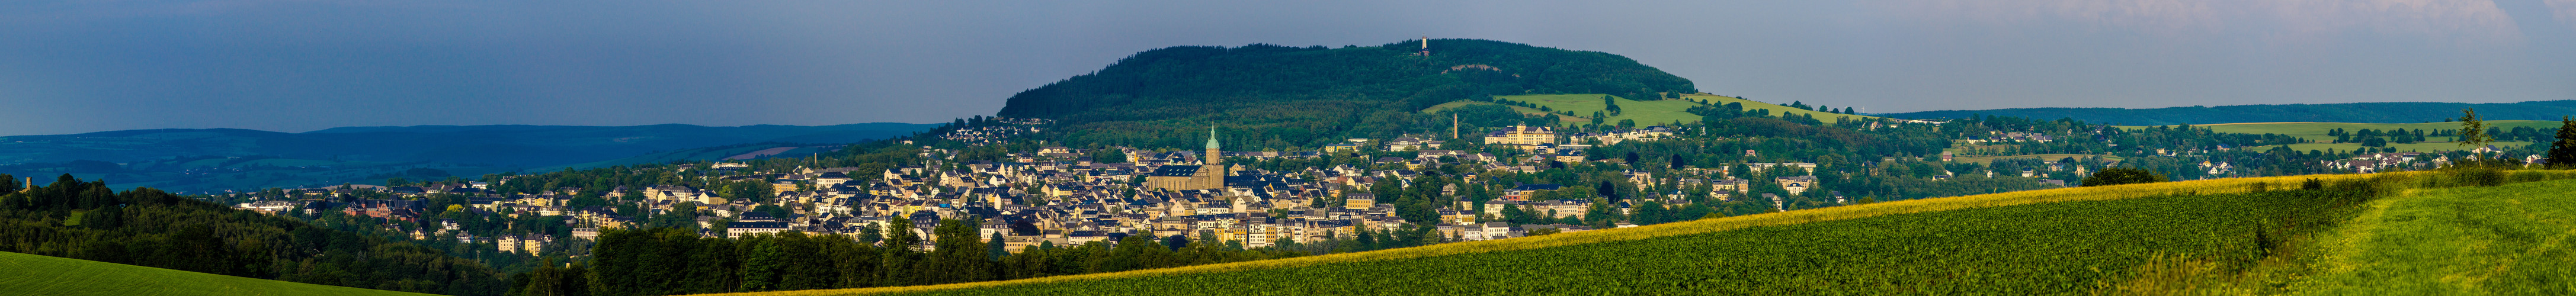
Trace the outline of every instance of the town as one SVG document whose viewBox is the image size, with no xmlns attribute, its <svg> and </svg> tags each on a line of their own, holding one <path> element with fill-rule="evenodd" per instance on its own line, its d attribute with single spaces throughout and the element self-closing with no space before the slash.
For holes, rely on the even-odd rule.
<svg viewBox="0 0 2576 296">
<path fill-rule="evenodd" d="M 2117 163 L 2102 159 L 2025 160 L 1929 169 L 1908 165 L 1936 161 L 1955 164 L 1984 145 L 2049 143 L 2074 137 L 2117 148 L 2116 140 L 2102 133 L 1985 132 L 1952 140 L 1960 147 L 1932 155 L 1857 162 L 1828 155 L 1828 164 L 1801 161 L 1742 163 L 1766 158 L 1749 148 L 1731 165 L 1700 167 L 1680 159 L 1647 166 L 1631 152 L 1624 157 L 1588 154 L 1607 144 L 1677 140 L 1760 142 L 1759 137 L 1695 137 L 1683 127 L 1598 128 L 1588 132 L 1562 131 L 1558 127 L 1510 126 L 1467 135 L 1454 131 L 1381 139 L 1353 138 L 1310 151 L 1228 151 L 1211 127 L 1200 150 L 1038 146 L 993 157 L 961 158 L 970 151 L 1032 146 L 1014 137 L 1041 131 L 1047 120 L 989 118 L 936 135 L 959 149 L 896 143 L 919 163 L 865 167 L 820 165 L 809 159 L 767 159 L 611 169 L 656 176 L 650 181 L 606 188 L 534 187 L 537 175 L 499 175 L 395 186 L 347 185 L 240 194 L 239 208 L 314 217 L 331 214 L 385 221 L 382 230 L 514 253 L 535 254 L 550 248 L 580 248 L 565 239 L 595 239 L 602 228 L 686 227 L 713 238 L 793 231 L 813 235 L 847 235 L 874 240 L 901 218 L 917 236 L 934 239 L 941 219 L 979 220 L 980 236 L 1002 242 L 1006 251 L 1118 241 L 1126 236 L 1179 237 L 1246 249 L 1328 241 L 1361 232 L 1421 228 L 1447 241 L 1489 240 L 1694 219 L 1704 215 L 1731 215 L 1906 198 L 1875 193 L 1846 195 L 1858 174 L 1945 182 L 1967 170 L 1988 179 L 2009 178 L 2028 184 L 1981 190 L 2022 190 L 2055 187 Z M 2228 143 L 2202 147 L 2132 148 L 2133 158 L 2165 158 L 2206 177 L 2249 176 L 2227 161 Z M 2425 169 L 2449 161 L 2439 153 L 2357 153 L 2308 165 L 2344 172 Z M 1542 182 L 1529 177 L 1570 167 L 1613 174 L 1578 184 Z M 1861 129 L 1938 128 L 1944 121 L 1894 120 L 1857 124 Z M 489 216 L 511 221 L 546 217 L 559 226 L 526 223 L 459 223 L 458 218 Z M 435 196 L 455 201 L 451 206 L 432 206 Z M 1612 213 L 1616 219 L 1586 217 Z"/>
</svg>

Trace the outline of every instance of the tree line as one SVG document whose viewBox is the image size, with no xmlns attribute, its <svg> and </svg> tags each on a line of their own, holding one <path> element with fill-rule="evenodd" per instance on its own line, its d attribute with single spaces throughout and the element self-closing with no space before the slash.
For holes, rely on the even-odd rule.
<svg viewBox="0 0 2576 296">
<path fill-rule="evenodd" d="M 398 237 L 388 237 L 319 227 L 294 218 L 260 214 L 146 188 L 115 192 L 102 181 L 82 181 L 65 174 L 53 183 L 0 196 L 0 251 L 22 253 L 263 279 L 397 291 L 459 295 L 499 295 L 509 286 L 496 271 L 476 261 L 449 256 L 445 251 L 412 243 Z M 19 188 L 25 185 L 0 180 L 0 187 Z M 18 180 L 11 176 L 0 175 L 0 179 Z"/>
</svg>

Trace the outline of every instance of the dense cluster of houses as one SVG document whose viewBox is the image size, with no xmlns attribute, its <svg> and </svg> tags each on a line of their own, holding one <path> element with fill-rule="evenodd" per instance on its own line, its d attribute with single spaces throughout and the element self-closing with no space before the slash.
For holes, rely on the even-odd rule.
<svg viewBox="0 0 2576 296">
<path fill-rule="evenodd" d="M 1253 247 L 1269 246 L 1281 240 L 1311 242 L 1354 233 L 1361 228 L 1396 229 L 1407 224 L 1390 204 L 1365 191 L 1381 182 L 1407 182 L 1422 173 L 1413 169 L 1453 164 L 1477 165 L 1485 170 L 1538 171 L 1559 158 L 1553 152 L 1512 159 L 1441 148 L 1441 142 L 1421 137 L 1405 137 L 1382 141 L 1356 141 L 1379 149 L 1416 151 L 1414 158 L 1385 157 L 1373 160 L 1370 167 L 1341 165 L 1272 172 L 1224 163 L 1224 159 L 1316 158 L 1327 152 L 1224 152 L 1212 139 L 1206 151 L 1157 151 L 1122 148 L 1129 162 L 1092 163 L 1088 151 L 1053 146 L 1014 154 L 1007 161 L 953 160 L 954 151 L 925 148 L 921 156 L 935 161 L 876 172 L 847 167 L 805 167 L 776 171 L 755 171 L 739 164 L 719 164 L 700 174 L 731 180 L 768 180 L 777 194 L 766 202 L 793 211 L 784 217 L 753 210 L 764 205 L 751 199 L 725 197 L 708 189 L 668 185 L 610 189 L 612 200 L 629 200 L 659 214 L 686 204 L 693 205 L 704 214 L 696 220 L 714 236 L 794 231 L 815 234 L 857 234 L 870 227 L 889 232 L 890 219 L 909 219 L 915 233 L 927 238 L 940 219 L 981 218 L 981 236 L 1002 238 L 1010 251 L 1037 244 L 1069 245 L 1136 235 L 1212 237 Z M 405 196 L 449 193 L 472 196 L 466 210 L 489 214 L 563 216 L 578 227 L 574 236 L 596 235 L 595 229 L 641 226 L 634 218 L 614 215 L 604 207 L 574 208 L 567 205 L 576 187 L 531 194 L 500 194 L 479 183 L 416 187 L 340 186 L 292 191 L 297 194 L 328 196 L 353 190 L 379 190 Z M 1444 204 L 1437 209 L 1439 233 L 1457 240 L 1480 240 L 1524 236 L 1529 230 L 1584 231 L 1588 227 L 1569 225 L 1516 225 L 1488 220 L 1509 207 L 1564 217 L 1582 217 L 1593 205 L 1591 200 L 1531 200 L 1539 192 L 1567 188 L 1551 184 L 1519 184 L 1492 202 Z M 353 215 L 418 222 L 446 209 L 425 209 L 415 200 L 388 199 L 333 203 L 308 200 L 254 202 L 239 207 L 272 212 L 293 209 L 334 210 Z M 1749 189 L 1747 180 L 1727 178 L 1726 168 L 1690 168 L 1659 177 L 1647 172 L 1629 172 L 1636 184 L 1654 184 L 1662 178 L 1716 186 L 1718 197 L 1731 198 Z M 450 227 L 415 231 L 416 238 L 453 237 L 461 241 L 494 243 L 503 251 L 534 252 L 562 237 L 471 237 Z M 1582 136 L 1639 139 L 1670 137 L 1671 129 L 1652 127 L 1634 131 Z M 1774 179 L 1795 194 L 1815 185 L 1813 176 Z M 1814 169 L 1814 163 L 1756 164 L 1755 170 L 1782 168 Z M 982 130 L 948 135 L 965 139 L 1017 130 Z M 1456 196 L 1457 184 L 1441 188 L 1442 195 Z M 1553 142 L 1530 146 L 1563 152 Z M 1680 201 L 1684 196 L 1675 191 L 1660 197 Z M 1484 185 L 1472 175 L 1464 177 L 1473 186 Z M 1628 203 L 1613 205 L 1625 212 Z"/>
</svg>

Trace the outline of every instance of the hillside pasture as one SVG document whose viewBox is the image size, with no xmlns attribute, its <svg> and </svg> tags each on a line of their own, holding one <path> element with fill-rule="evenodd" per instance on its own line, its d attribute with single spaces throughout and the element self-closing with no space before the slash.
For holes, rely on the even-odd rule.
<svg viewBox="0 0 2576 296">
<path fill-rule="evenodd" d="M 1699 122 L 1701 116 L 1687 112 L 1689 108 L 1701 105 L 1694 101 L 1672 100 L 1638 101 L 1615 96 L 1610 96 L 1616 99 L 1622 110 L 1621 114 L 1606 118 L 1603 124 L 1615 124 L 1622 120 L 1635 120 L 1639 126 L 1663 125 L 1678 122 Z M 1576 114 L 1566 122 L 1570 124 L 1588 124 L 1593 113 L 1606 111 L 1607 107 L 1601 98 L 1610 95 L 1600 94 L 1558 94 L 1556 95 L 1533 95 L 1499 96 L 1495 98 L 1524 102 L 1546 107 L 1554 111 L 1571 111 Z"/>
<path fill-rule="evenodd" d="M 1952 162 L 1961 163 L 1990 163 L 1995 160 L 2004 159 L 2038 159 L 2048 161 L 2054 161 L 2068 158 L 2083 159 L 2087 157 L 2092 157 L 2098 155 L 2074 154 L 2033 154 L 2029 155 L 1996 156 L 1978 157 L 1953 157 Z M 2115 161 L 2124 159 L 2116 156 L 2099 155 L 2106 160 Z"/>
<path fill-rule="evenodd" d="M 1426 108 L 1420 111 L 1421 113 L 1430 114 L 1453 108 L 1468 106 L 1484 105 L 1501 106 L 1506 107 L 1525 116 L 1543 116 L 1551 113 L 1545 111 L 1541 111 L 1535 108 L 1505 105 L 1489 102 L 1463 101 L 1456 101 Z M 1581 117 L 1565 117 L 1559 113 L 1561 124 L 1578 124 L 1589 123 L 1589 119 Z"/>
<path fill-rule="evenodd" d="M 1639 126 L 1663 125 L 1676 122 L 1697 123 L 1703 116 L 1687 112 L 1690 108 L 1703 105 L 1700 101 L 1706 101 L 1716 105 L 1731 103 L 1742 103 L 1747 110 L 1770 110 L 1774 116 L 1783 116 L 1791 114 L 1811 115 L 1824 122 L 1843 120 L 1878 119 L 1878 117 L 1829 113 L 1794 108 L 1775 104 L 1724 96 L 1692 94 L 1679 99 L 1640 101 L 1614 96 L 1623 111 L 1619 114 L 1605 119 L 1603 124 L 1615 124 L 1622 120 L 1635 120 Z M 1496 96 L 1497 99 L 1525 102 L 1545 107 L 1547 112 L 1536 108 L 1504 105 L 1525 115 L 1542 115 L 1554 113 L 1562 117 L 1563 124 L 1570 126 L 1590 123 L 1593 112 L 1602 112 L 1607 110 L 1601 99 L 1606 94 L 1547 94 L 1543 95 L 1528 95 Z M 1419 111 L 1423 113 L 1432 113 L 1452 108 L 1475 105 L 1502 105 L 1490 102 L 1457 101 L 1432 106 Z M 1576 115 L 1566 116 L 1558 111 L 1571 111 Z"/>
<path fill-rule="evenodd" d="M 19 295 L 359 295 L 432 295 L 290 282 L 229 276 L 18 253 L 0 252 L 0 288 L 0 294 Z"/>
<path fill-rule="evenodd" d="M 1847 120 L 1883 119 L 1882 117 L 1829 113 L 1795 108 L 1782 105 L 1727 96 L 1691 94 L 1683 96 L 1684 99 L 1697 100 L 1705 100 L 1714 105 L 1723 105 L 1729 103 L 1742 103 L 1747 110 L 1760 109 L 1771 110 L 1774 115 L 1784 115 L 1792 113 L 1810 115 L 1821 121 L 1829 123 L 1834 122 L 1838 119 Z"/>
</svg>

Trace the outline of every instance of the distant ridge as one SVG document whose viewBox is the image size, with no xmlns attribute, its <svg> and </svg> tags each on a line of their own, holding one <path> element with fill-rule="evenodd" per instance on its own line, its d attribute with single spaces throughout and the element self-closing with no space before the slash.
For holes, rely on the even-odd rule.
<svg viewBox="0 0 2576 296">
<path fill-rule="evenodd" d="M 112 131 L 63 135 L 0 136 L 0 173 L 28 176 L 75 175 L 80 178 L 109 180 L 113 188 L 151 187 L 167 191 L 197 193 L 266 188 L 300 188 L 347 183 L 384 184 L 397 177 L 418 180 L 477 178 L 485 174 L 620 165 L 654 164 L 685 160 L 713 160 L 775 148 L 792 147 L 763 157 L 797 157 L 831 151 L 850 144 L 907 136 L 926 131 L 938 124 L 868 123 L 821 126 L 764 125 L 717 127 L 677 124 L 633 126 L 552 126 L 524 125 L 345 127 L 298 133 L 234 129 L 159 129 Z"/>
<path fill-rule="evenodd" d="M 79 160 L 126 162 L 185 156 L 271 156 L 293 158 L 402 162 L 427 161 L 526 166 L 558 165 L 607 160 L 658 151 L 765 142 L 829 144 L 860 142 L 895 137 L 926 130 L 935 124 L 887 123 L 867 123 L 821 126 L 762 125 L 723 127 L 671 124 L 632 126 L 557 126 L 523 125 L 341 127 L 301 133 L 289 133 L 241 129 L 158 129 L 111 131 L 63 135 L 0 136 L 0 164 L 61 162 Z"/>
<path fill-rule="evenodd" d="M 2576 100 L 2555 100 L 2505 103 L 2383 102 L 2361 103 L 2259 105 L 2239 105 L 2208 107 L 2199 106 L 2137 109 L 2119 108 L 2021 108 L 1978 110 L 1950 110 L 1876 114 L 1884 117 L 1916 119 L 1965 118 L 1976 116 L 1998 116 L 2021 117 L 2045 120 L 2071 118 L 2088 122 L 2138 126 L 2153 125 L 2286 122 L 2408 123 L 2439 122 L 2459 117 L 2462 109 L 2475 109 L 2484 120 L 2559 120 L 2563 116 L 2576 115 Z"/>
</svg>

